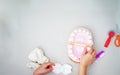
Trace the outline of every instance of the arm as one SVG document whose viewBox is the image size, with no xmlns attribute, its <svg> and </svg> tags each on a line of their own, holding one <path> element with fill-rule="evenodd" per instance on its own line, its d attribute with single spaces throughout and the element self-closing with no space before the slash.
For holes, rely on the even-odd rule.
<svg viewBox="0 0 120 75">
<path fill-rule="evenodd" d="M 79 67 L 79 71 L 78 75 L 86 75 L 88 66 L 95 60 L 95 57 L 96 53 L 94 49 L 93 51 L 93 49 L 88 52 L 87 51 L 86 49 L 85 49 L 82 54 L 81 59 L 80 66 Z"/>
<path fill-rule="evenodd" d="M 77 75 L 86 75 L 87 69 L 87 67 L 81 66 L 80 66 L 79 70 L 79 74 Z"/>
</svg>

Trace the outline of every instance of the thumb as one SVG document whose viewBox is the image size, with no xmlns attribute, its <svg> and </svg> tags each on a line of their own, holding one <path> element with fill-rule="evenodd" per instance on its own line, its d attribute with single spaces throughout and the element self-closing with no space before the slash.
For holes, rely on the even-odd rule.
<svg viewBox="0 0 120 75">
<path fill-rule="evenodd" d="M 51 65 L 50 65 L 46 68 L 45 72 L 46 70 L 46 73 L 51 72 L 53 70 L 53 66 Z"/>
<path fill-rule="evenodd" d="M 48 62 L 46 65 L 46 69 L 48 69 L 48 70 L 53 68 L 53 67 L 55 64 L 51 62 Z"/>
</svg>

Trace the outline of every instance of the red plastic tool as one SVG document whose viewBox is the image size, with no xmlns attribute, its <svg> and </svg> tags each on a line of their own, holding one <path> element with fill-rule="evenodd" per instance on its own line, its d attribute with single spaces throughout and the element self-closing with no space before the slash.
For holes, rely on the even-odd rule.
<svg viewBox="0 0 120 75">
<path fill-rule="evenodd" d="M 104 45 L 104 47 L 106 47 L 107 48 L 111 40 L 115 33 L 112 31 L 109 32 L 109 37 L 107 39 Z"/>
</svg>

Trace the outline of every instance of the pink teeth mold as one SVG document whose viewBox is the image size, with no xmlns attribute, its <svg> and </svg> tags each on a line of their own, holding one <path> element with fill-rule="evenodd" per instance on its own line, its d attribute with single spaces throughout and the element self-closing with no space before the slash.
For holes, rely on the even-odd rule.
<svg viewBox="0 0 120 75">
<path fill-rule="evenodd" d="M 90 50 L 92 48 L 93 44 L 93 38 L 92 34 L 90 30 L 84 27 L 80 27 L 76 29 L 71 33 L 71 34 L 69 38 L 68 45 L 68 55 L 71 60 L 75 62 L 80 62 L 81 55 L 85 48 L 87 48 L 87 50 Z"/>
</svg>

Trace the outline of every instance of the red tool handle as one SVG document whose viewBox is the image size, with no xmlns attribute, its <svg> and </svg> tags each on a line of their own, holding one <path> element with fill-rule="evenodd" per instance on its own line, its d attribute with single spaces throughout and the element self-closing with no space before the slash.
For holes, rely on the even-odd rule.
<svg viewBox="0 0 120 75">
<path fill-rule="evenodd" d="M 112 37 L 108 37 L 108 38 L 105 43 L 104 46 L 105 47 L 107 48 L 110 42 Z"/>
</svg>

